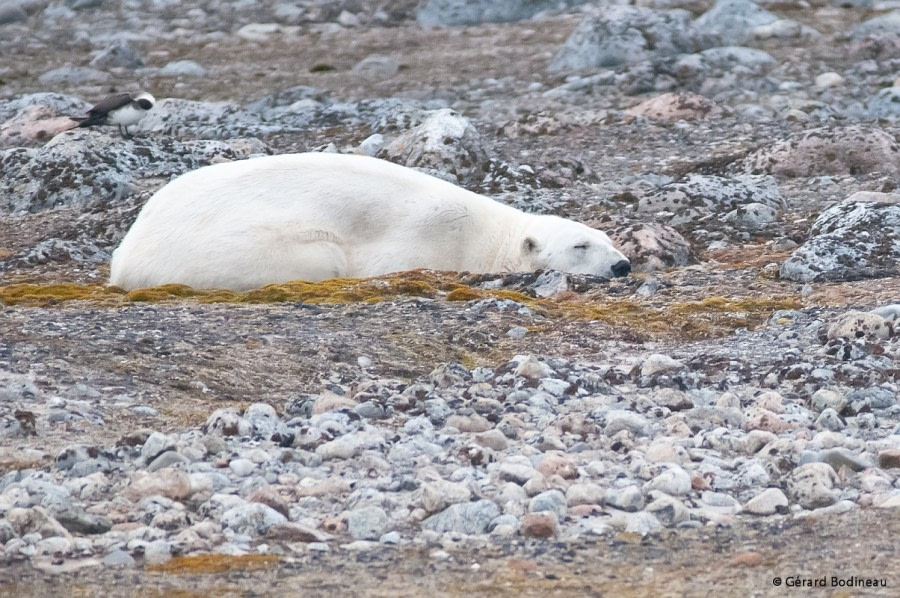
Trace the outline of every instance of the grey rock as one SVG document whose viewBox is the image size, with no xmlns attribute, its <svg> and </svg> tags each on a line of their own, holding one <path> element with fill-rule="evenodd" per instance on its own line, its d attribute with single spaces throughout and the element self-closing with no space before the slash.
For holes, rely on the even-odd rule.
<svg viewBox="0 0 900 598">
<path fill-rule="evenodd" d="M 689 13 L 683 10 L 657 11 L 641 7 L 621 6 L 607 6 L 586 16 L 569 37 L 550 63 L 550 72 L 587 69 L 632 63 L 656 57 L 669 56 L 693 51 L 694 47 Z"/>
<path fill-rule="evenodd" d="M 761 8 L 755 3 L 749 0 L 717 0 L 713 7 L 696 19 L 693 25 L 706 46 L 719 46 L 740 44 L 753 38 L 753 30 L 760 26 L 769 24 L 778 20 L 778 16 Z"/>
<path fill-rule="evenodd" d="M 542 12 L 582 4 L 588 0 L 426 0 L 416 14 L 416 21 L 424 27 L 476 25 L 482 23 L 498 23 L 513 22 L 531 18 Z"/>
<path fill-rule="evenodd" d="M 116 549 L 108 553 L 101 561 L 105 567 L 118 567 L 129 568 L 135 565 L 135 560 L 126 550 Z"/>
<path fill-rule="evenodd" d="M 645 506 L 645 512 L 651 514 L 663 525 L 667 527 L 673 527 L 691 519 L 691 513 L 681 500 L 668 495 L 658 495 L 650 502 Z"/>
<path fill-rule="evenodd" d="M 90 62 L 91 66 L 103 68 L 118 68 L 135 69 L 144 66 L 145 63 L 139 52 L 132 46 L 128 40 L 122 39 L 113 42 L 107 46 L 96 56 Z"/>
<path fill-rule="evenodd" d="M 481 136 L 468 119 L 451 109 L 443 109 L 432 112 L 421 124 L 399 136 L 384 147 L 376 156 L 406 166 L 444 174 L 451 180 L 459 184 L 472 184 L 480 182 L 489 168 L 489 159 L 485 144 Z"/>
<path fill-rule="evenodd" d="M 817 427 L 833 431 L 838 431 L 843 429 L 846 427 L 846 423 L 834 409 L 826 408 L 819 416 L 815 422 Z"/>
<path fill-rule="evenodd" d="M 780 489 L 776 488 L 768 488 L 755 496 L 746 503 L 743 508 L 744 512 L 756 515 L 772 515 L 786 512 L 788 507 L 788 499 Z"/>
<path fill-rule="evenodd" d="M 174 451 L 167 451 L 162 453 L 147 466 L 147 471 L 152 472 L 157 471 L 164 468 L 187 464 L 191 461 L 179 452 L 172 450 Z"/>
<path fill-rule="evenodd" d="M 710 48 L 699 53 L 700 60 L 705 67 L 726 72 L 732 71 L 739 67 L 743 70 L 755 73 L 764 73 L 768 68 L 773 67 L 777 64 L 776 59 L 766 52 L 761 50 L 739 46 L 726 46 L 722 47 Z"/>
<path fill-rule="evenodd" d="M 567 501 L 565 496 L 560 490 L 552 489 L 538 494 L 531 499 L 528 510 L 533 513 L 547 511 L 554 513 L 559 521 L 565 517 L 567 510 Z"/>
<path fill-rule="evenodd" d="M 867 102 L 866 109 L 870 119 L 896 119 L 900 118 L 900 87 L 894 86 L 882 89 Z"/>
<path fill-rule="evenodd" d="M 208 71 L 196 62 L 191 60 L 181 60 L 179 61 L 171 62 L 167 64 L 159 70 L 159 75 L 165 77 L 204 77 Z"/>
<path fill-rule="evenodd" d="M 830 465 L 823 463 L 808 463 L 795 468 L 791 473 L 788 479 L 788 492 L 790 497 L 804 508 L 811 509 L 828 506 L 838 501 L 838 495 L 833 486 L 838 480 L 837 474 Z"/>
<path fill-rule="evenodd" d="M 388 527 L 390 523 L 387 513 L 380 507 L 376 506 L 365 506 L 352 510 L 347 517 L 348 532 L 355 540 L 377 540 L 388 531 Z"/>
<path fill-rule="evenodd" d="M 61 511 L 55 513 L 55 518 L 64 528 L 70 532 L 78 534 L 102 534 L 108 532 L 112 527 L 112 522 L 107 518 L 100 515 L 93 514 L 89 514 L 79 507 L 71 507 L 71 508 Z"/>
<path fill-rule="evenodd" d="M 475 502 L 455 504 L 423 521 L 422 525 L 424 529 L 439 532 L 457 532 L 467 534 L 482 534 L 487 533 L 490 522 L 500 515 L 500 511 L 496 504 L 488 500 L 480 500 Z"/>
<path fill-rule="evenodd" d="M 636 512 L 644 507 L 644 499 L 640 489 L 635 485 L 630 485 L 623 488 L 612 488 L 607 490 L 606 497 L 606 505 L 628 512 Z"/>
<path fill-rule="evenodd" d="M 39 82 L 46 85 L 62 85 L 60 84 L 74 85 L 94 83 L 104 83 L 111 80 L 111 75 L 103 71 L 87 67 L 61 67 L 45 72 L 37 78 Z"/>
<path fill-rule="evenodd" d="M 15 23 L 27 21 L 28 15 L 24 9 L 16 2 L 3 2 L 0 6 L 0 26 L 12 23 Z"/>
<path fill-rule="evenodd" d="M 132 193 L 138 177 L 170 177 L 210 163 L 213 158 L 237 159 L 266 150 L 264 145 L 256 140 L 161 142 L 147 138 L 121 139 L 117 132 L 113 136 L 92 129 L 78 129 L 58 135 L 34 154 L 18 155 L 6 162 L 0 174 L 0 199 L 0 212 L 37 211 L 61 207 L 78 207 L 114 204 Z M 0 151 L 0 163 L 4 159 Z"/>
<path fill-rule="evenodd" d="M 859 38 L 875 34 L 886 33 L 890 33 L 895 34 L 900 32 L 900 10 L 894 10 L 885 14 L 864 21 L 854 26 L 850 30 L 850 35 L 854 38 Z"/>
<path fill-rule="evenodd" d="M 609 235 L 614 244 L 630 260 L 634 272 L 652 272 L 677 267 L 686 266 L 695 260 L 690 243 L 673 227 L 657 223 L 634 223 L 613 229 Z"/>
<path fill-rule="evenodd" d="M 281 513 L 266 505 L 259 503 L 246 503 L 227 510 L 221 516 L 222 525 L 240 533 L 254 537 L 264 535 L 274 526 L 283 524 L 288 521 Z"/>
<path fill-rule="evenodd" d="M 609 436 L 613 436 L 619 432 L 625 430 L 636 436 L 644 436 L 649 434 L 650 422 L 642 415 L 628 411 L 622 410 L 611 410 L 606 415 L 606 423 L 604 429 L 604 433 Z"/>
<path fill-rule="evenodd" d="M 646 483 L 643 488 L 643 492 L 646 494 L 652 491 L 657 491 L 662 492 L 671 496 L 684 496 L 689 494 L 692 488 L 691 481 L 691 476 L 684 470 L 676 465 L 672 465 L 664 471 Z"/>
<path fill-rule="evenodd" d="M 751 204 L 761 204 L 777 210 L 787 207 L 772 176 L 758 175 L 743 175 L 732 178 L 692 174 L 680 181 L 663 185 L 640 198 L 637 207 L 641 213 L 669 214 L 672 223 L 688 222 L 700 216 L 736 210 Z"/>
<path fill-rule="evenodd" d="M 169 436 L 158 432 L 152 432 L 144 443 L 141 449 L 141 458 L 144 463 L 150 463 L 164 452 L 175 449 L 175 443 Z"/>
<path fill-rule="evenodd" d="M 796 250 L 780 268 L 780 277 L 800 282 L 834 280 L 853 280 L 883 276 L 896 275 L 900 256 L 900 195 L 860 192 L 827 210 L 818 217 L 810 231 L 810 239 Z"/>
<path fill-rule="evenodd" d="M 770 206 L 760 203 L 753 202 L 730 212 L 724 216 L 724 220 L 732 224 L 740 229 L 754 232 L 764 230 L 777 220 L 777 213 L 775 209 Z"/>
</svg>

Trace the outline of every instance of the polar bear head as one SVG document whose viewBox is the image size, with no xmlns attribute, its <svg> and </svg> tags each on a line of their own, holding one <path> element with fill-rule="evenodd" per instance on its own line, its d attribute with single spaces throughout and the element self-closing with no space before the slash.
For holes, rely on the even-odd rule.
<svg viewBox="0 0 900 598">
<path fill-rule="evenodd" d="M 591 274 L 612 278 L 626 276 L 631 270 L 630 263 L 624 255 L 614 247 L 609 237 L 603 232 L 573 221 L 549 215 L 536 216 L 525 230 L 520 249 L 524 263 L 529 270 L 552 269 L 570 273 Z"/>
</svg>

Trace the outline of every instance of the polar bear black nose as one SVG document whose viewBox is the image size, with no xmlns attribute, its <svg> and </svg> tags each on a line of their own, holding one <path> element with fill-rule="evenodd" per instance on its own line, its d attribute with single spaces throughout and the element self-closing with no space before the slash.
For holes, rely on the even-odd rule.
<svg viewBox="0 0 900 598">
<path fill-rule="evenodd" d="M 631 270 L 630 262 L 626 260 L 621 260 L 614 264 L 611 268 L 614 277 L 623 277 L 628 275 Z"/>
</svg>

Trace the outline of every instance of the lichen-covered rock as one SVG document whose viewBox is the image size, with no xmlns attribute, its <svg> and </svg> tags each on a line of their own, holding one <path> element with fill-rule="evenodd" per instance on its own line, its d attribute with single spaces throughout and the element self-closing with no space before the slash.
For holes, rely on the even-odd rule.
<svg viewBox="0 0 900 598">
<path fill-rule="evenodd" d="M 801 282 L 831 280 L 854 280 L 895 275 L 900 271 L 900 195 L 869 192 L 859 192 L 822 213 L 812 226 L 809 240 L 793 252 L 780 269 L 780 277 Z"/>
<path fill-rule="evenodd" d="M 127 39 L 120 39 L 114 41 L 106 47 L 91 60 L 90 65 L 102 68 L 120 68 L 135 69 L 145 65 L 145 63 L 139 52 L 133 47 Z"/>
<path fill-rule="evenodd" d="M 691 175 L 682 180 L 664 185 L 650 192 L 640 199 L 637 205 L 638 212 L 668 215 L 675 224 L 690 221 L 700 215 L 725 212 L 743 207 L 752 203 L 758 203 L 777 209 L 784 209 L 784 202 L 774 178 L 769 176 L 742 175 L 732 178 L 701 175 Z"/>
<path fill-rule="evenodd" d="M 653 120 L 668 122 L 675 122 L 681 120 L 701 120 L 721 117 L 725 112 L 723 108 L 715 102 L 701 95 L 685 91 L 670 93 L 666 93 L 643 102 L 626 110 L 627 114 L 646 117 Z"/>
<path fill-rule="evenodd" d="M 663 270 L 674 267 L 686 266 L 694 260 L 690 243 L 676 230 L 670 226 L 657 223 L 636 223 L 617 228 L 610 233 L 610 237 L 617 248 L 624 253 L 631 263 L 633 272 L 649 272 Z"/>
<path fill-rule="evenodd" d="M 791 499 L 807 509 L 811 509 L 823 507 L 830 505 L 837 501 L 838 495 L 833 486 L 838 480 L 837 474 L 831 466 L 825 463 L 815 462 L 801 465 L 792 471 L 788 480 L 788 493 Z"/>
<path fill-rule="evenodd" d="M 160 177 L 169 178 L 218 160 L 241 159 L 255 153 L 268 153 L 268 148 L 257 139 L 210 140 L 179 142 L 171 139 L 148 137 L 123 138 L 116 133 L 87 129 L 77 129 L 60 134 L 38 150 L 23 151 L 19 149 L 0 151 L 0 212 L 34 212 L 54 208 L 114 203 L 133 192 L 133 187 L 140 178 Z"/>
<path fill-rule="evenodd" d="M 434 112 L 420 125 L 402 134 L 393 140 L 378 153 L 378 157 L 409 167 L 423 169 L 445 174 L 460 184 L 475 184 L 481 181 L 489 168 L 490 163 L 485 145 L 478 131 L 465 117 L 450 109 L 443 109 Z"/>
<path fill-rule="evenodd" d="M 134 128 L 135 131 L 173 136 L 184 139 L 228 139 L 238 137 L 257 136 L 274 129 L 263 124 L 258 116 L 247 111 L 237 104 L 226 102 L 205 102 L 174 98 L 165 98 L 160 100 Z"/>
<path fill-rule="evenodd" d="M 860 23 L 851 28 L 850 32 L 851 38 L 859 38 L 875 34 L 892 34 L 896 35 L 900 30 L 900 10 L 894 10 L 890 12 L 867 20 Z"/>
<path fill-rule="evenodd" d="M 852 338 L 866 338 L 872 340 L 886 340 L 893 334 L 893 328 L 890 322 L 876 313 L 869 312 L 849 311 L 838 319 L 830 324 L 826 334 L 828 339 L 834 339 L 843 337 Z"/>
<path fill-rule="evenodd" d="M 754 28 L 772 23 L 780 19 L 777 15 L 761 8 L 755 3 L 749 0 L 718 0 L 712 8 L 697 18 L 693 26 L 707 47 L 740 44 L 754 37 Z"/>
<path fill-rule="evenodd" d="M 476 25 L 482 23 L 491 23 L 512 22 L 531 18 L 543 11 L 553 10 L 585 3 L 588 0 L 426 0 L 416 15 L 417 22 L 424 27 Z"/>
<path fill-rule="evenodd" d="M 883 118 L 886 119 L 900 119 L 900 87 L 892 86 L 881 90 L 867 102 L 866 109 L 870 118 L 875 119 Z"/>
<path fill-rule="evenodd" d="M 557 53 L 549 67 L 551 72 L 586 69 L 638 62 L 652 58 L 693 52 L 695 46 L 690 25 L 690 14 L 683 10 L 657 11 L 642 7 L 620 6 L 606 6 L 584 18 Z"/>
<path fill-rule="evenodd" d="M 795 177 L 823 175 L 850 174 L 856 175 L 877 172 L 893 175 L 900 174 L 900 145 L 894 136 L 880 128 L 860 125 L 853 125 L 839 128 L 819 128 L 801 132 L 757 152 L 746 159 L 744 165 L 747 172 L 758 174 L 767 173 Z"/>
</svg>

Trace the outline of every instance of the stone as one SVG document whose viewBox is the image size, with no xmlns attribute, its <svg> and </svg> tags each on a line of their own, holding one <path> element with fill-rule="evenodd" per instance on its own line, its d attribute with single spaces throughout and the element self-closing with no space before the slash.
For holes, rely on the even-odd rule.
<svg viewBox="0 0 900 598">
<path fill-rule="evenodd" d="M 104 68 L 115 68 L 136 69 L 145 65 L 145 63 L 139 52 L 133 47 L 127 39 L 120 39 L 114 41 L 108 45 L 89 62 L 90 66 Z"/>
<path fill-rule="evenodd" d="M 397 137 L 378 152 L 377 157 L 391 161 L 408 167 L 422 169 L 438 174 L 442 173 L 451 181 L 461 185 L 474 184 L 480 182 L 489 169 L 489 158 L 485 144 L 481 136 L 468 119 L 451 109 L 442 109 L 433 112 L 419 125 Z"/>
<path fill-rule="evenodd" d="M 673 496 L 682 496 L 690 494 L 692 489 L 691 476 L 683 469 L 676 465 L 670 465 L 667 469 L 643 485 L 643 492 L 646 494 L 655 490 Z"/>
<path fill-rule="evenodd" d="M 122 491 L 122 495 L 134 503 L 148 496 L 158 495 L 175 500 L 182 500 L 191 495 L 191 484 L 188 475 L 184 472 L 172 469 L 163 469 L 149 474 L 140 472 L 132 474 L 129 485 Z"/>
<path fill-rule="evenodd" d="M 777 21 L 779 17 L 775 14 L 761 8 L 755 3 L 749 0 L 717 0 L 712 8 L 698 17 L 693 26 L 706 46 L 723 46 L 740 44 L 753 38 L 755 29 L 761 26 L 767 25 Z"/>
<path fill-rule="evenodd" d="M 485 23 L 502 23 L 513 22 L 531 18 L 542 12 L 582 4 L 588 0 L 426 0 L 417 11 L 415 20 L 423 27 L 457 26 L 474 25 Z"/>
<path fill-rule="evenodd" d="M 842 315 L 835 321 L 828 326 L 826 334 L 828 339 L 834 339 L 844 337 L 856 339 L 864 338 L 870 340 L 886 340 L 892 336 L 893 330 L 891 323 L 876 313 L 868 312 L 851 311 Z"/>
<path fill-rule="evenodd" d="M 859 192 L 822 213 L 811 227 L 809 240 L 798 248 L 782 265 L 780 271 L 780 277 L 800 282 L 856 280 L 860 279 L 896 275 L 898 271 L 898 258 L 900 254 L 900 195 L 883 193 Z"/>
<path fill-rule="evenodd" d="M 575 29 L 554 57 L 549 67 L 551 72 L 593 69 L 643 61 L 652 58 L 670 56 L 693 51 L 694 47 L 689 13 L 682 10 L 655 11 L 648 8 L 612 5 L 589 13 Z"/>
<path fill-rule="evenodd" d="M 351 511 L 347 518 L 347 525 L 349 534 L 356 540 L 377 540 L 388 531 L 388 527 L 390 523 L 387 513 L 380 507 L 372 505 L 358 508 Z"/>
<path fill-rule="evenodd" d="M 425 519 L 422 523 L 423 529 L 439 532 L 455 532 L 467 534 L 482 534 L 487 533 L 488 527 L 493 519 L 500 515 L 500 511 L 496 504 L 491 501 L 483 499 L 475 502 L 453 504 L 440 512 Z"/>
<path fill-rule="evenodd" d="M 721 118 L 725 114 L 725 110 L 715 102 L 701 95 L 685 91 L 666 93 L 644 101 L 637 105 L 627 109 L 626 114 L 645 117 L 657 121 L 666 122 L 689 121 Z"/>
<path fill-rule="evenodd" d="M 652 354 L 644 360 L 641 366 L 640 373 L 641 377 L 650 377 L 657 376 L 661 374 L 669 374 L 685 370 L 686 366 L 681 362 L 663 354 Z"/>
<path fill-rule="evenodd" d="M 551 538 L 557 535 L 559 526 L 556 515 L 551 512 L 534 512 L 526 514 L 522 518 L 520 532 L 521 536 L 537 538 Z"/>
<path fill-rule="evenodd" d="M 273 526 L 286 524 L 287 520 L 284 515 L 264 504 L 252 502 L 248 502 L 226 510 L 221 517 L 222 525 L 239 533 L 254 537 L 265 535 Z"/>
<path fill-rule="evenodd" d="M 746 171 L 753 174 L 775 174 L 790 177 L 803 177 L 824 175 L 881 173 L 891 175 L 900 174 L 900 145 L 892 135 L 883 129 L 867 125 L 849 125 L 840 127 L 810 129 L 790 135 L 786 140 L 779 141 L 748 156 L 744 163 Z"/>
<path fill-rule="evenodd" d="M 532 513 L 548 511 L 554 513 L 558 521 L 565 517 L 567 509 L 567 501 L 565 496 L 560 490 L 552 489 L 540 493 L 536 495 L 530 500 L 528 510 Z"/>
<path fill-rule="evenodd" d="M 837 474 L 831 466 L 825 463 L 808 463 L 795 468 L 791 473 L 788 479 L 788 493 L 791 498 L 805 509 L 812 509 L 829 506 L 838 500 L 838 495 L 833 486 L 838 480 Z"/>
<path fill-rule="evenodd" d="M 743 507 L 743 511 L 755 515 L 773 515 L 777 513 L 787 513 L 789 503 L 787 498 L 781 490 L 777 488 L 768 488 L 758 494 L 748 501 Z"/>
<path fill-rule="evenodd" d="M 633 272 L 653 272 L 678 267 L 686 266 L 695 261 L 690 243 L 673 227 L 658 223 L 634 223 L 612 229 L 609 235 L 614 244 L 630 260 Z"/>
<path fill-rule="evenodd" d="M 583 505 L 600 505 L 604 504 L 606 491 L 602 486 L 594 483 L 574 483 L 567 488 L 565 494 L 567 507 Z"/>
<path fill-rule="evenodd" d="M 637 207 L 639 212 L 667 216 L 673 224 L 691 221 L 698 216 L 720 213 L 738 209 L 753 203 L 763 204 L 778 210 L 787 206 L 779 191 L 777 183 L 773 177 L 765 175 L 741 175 L 731 178 L 707 175 L 692 174 L 679 181 L 664 184 L 646 194 L 639 199 Z"/>
<path fill-rule="evenodd" d="M 421 487 L 422 499 L 422 506 L 429 513 L 435 513 L 443 510 L 452 504 L 468 502 L 472 496 L 471 490 L 466 485 L 451 482 L 444 480 L 437 480 L 423 483 Z"/>
<path fill-rule="evenodd" d="M 900 468 L 900 449 L 885 449 L 878 452 L 878 467 L 885 469 L 895 469 Z"/>
<path fill-rule="evenodd" d="M 606 505 L 628 512 L 634 512 L 644 508 L 644 500 L 640 489 L 635 485 L 630 485 L 623 488 L 611 488 L 606 491 Z"/>
</svg>

